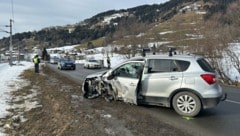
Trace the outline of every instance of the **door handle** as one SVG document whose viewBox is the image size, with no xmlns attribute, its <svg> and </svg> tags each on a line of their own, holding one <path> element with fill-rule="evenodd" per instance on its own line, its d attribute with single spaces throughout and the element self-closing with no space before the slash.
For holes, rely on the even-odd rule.
<svg viewBox="0 0 240 136">
<path fill-rule="evenodd" d="M 178 78 L 174 76 L 172 76 L 171 75 L 170 80 L 177 80 Z"/>
</svg>

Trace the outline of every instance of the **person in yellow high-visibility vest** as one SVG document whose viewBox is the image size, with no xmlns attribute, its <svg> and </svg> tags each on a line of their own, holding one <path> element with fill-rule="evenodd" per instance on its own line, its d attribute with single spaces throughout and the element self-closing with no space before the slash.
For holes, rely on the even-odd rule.
<svg viewBox="0 0 240 136">
<path fill-rule="evenodd" d="M 35 73 L 39 73 L 39 68 L 40 58 L 39 60 L 38 55 L 35 55 L 33 59 L 34 64 L 35 68 Z"/>
</svg>

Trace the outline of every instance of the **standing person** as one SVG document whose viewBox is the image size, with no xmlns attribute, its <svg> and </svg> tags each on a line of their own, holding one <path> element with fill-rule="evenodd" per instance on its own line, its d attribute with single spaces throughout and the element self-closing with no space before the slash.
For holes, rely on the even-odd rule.
<svg viewBox="0 0 240 136">
<path fill-rule="evenodd" d="M 107 61 L 108 69 L 110 69 L 111 65 L 110 59 L 108 55 L 107 57 Z"/>
<path fill-rule="evenodd" d="M 40 58 L 39 60 L 38 55 L 35 55 L 33 59 L 34 64 L 35 68 L 35 73 L 39 73 L 39 68 Z"/>
<path fill-rule="evenodd" d="M 46 48 L 44 46 L 42 53 L 42 59 L 44 63 L 44 67 L 46 64 L 46 62 L 48 54 Z"/>
</svg>

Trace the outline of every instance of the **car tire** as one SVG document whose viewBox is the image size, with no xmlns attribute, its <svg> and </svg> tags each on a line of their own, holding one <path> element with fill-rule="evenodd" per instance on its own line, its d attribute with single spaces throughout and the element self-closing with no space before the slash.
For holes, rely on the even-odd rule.
<svg viewBox="0 0 240 136">
<path fill-rule="evenodd" d="M 193 117 L 197 115 L 198 115 L 201 110 L 201 103 L 199 97 L 194 94 L 190 92 L 188 92 L 184 91 L 186 92 L 181 92 L 176 94 L 173 98 L 172 104 L 175 111 L 179 114 L 183 116 Z"/>
</svg>

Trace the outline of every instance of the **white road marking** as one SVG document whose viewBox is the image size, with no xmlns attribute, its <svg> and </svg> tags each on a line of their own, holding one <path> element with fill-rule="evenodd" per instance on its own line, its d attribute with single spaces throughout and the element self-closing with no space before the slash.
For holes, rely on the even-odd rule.
<svg viewBox="0 0 240 136">
<path fill-rule="evenodd" d="M 233 103 L 238 104 L 240 105 L 240 102 L 234 101 L 227 99 L 225 101 Z"/>
</svg>

